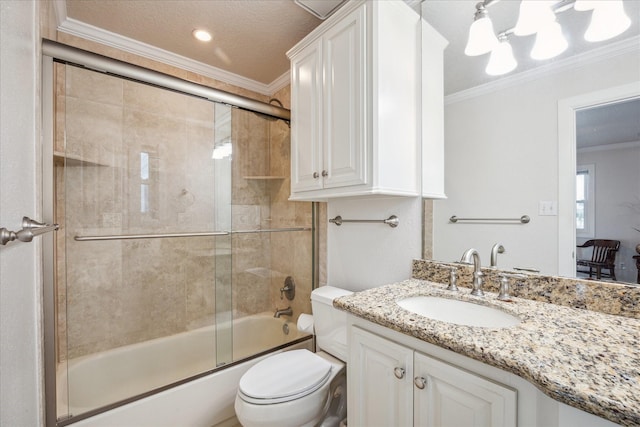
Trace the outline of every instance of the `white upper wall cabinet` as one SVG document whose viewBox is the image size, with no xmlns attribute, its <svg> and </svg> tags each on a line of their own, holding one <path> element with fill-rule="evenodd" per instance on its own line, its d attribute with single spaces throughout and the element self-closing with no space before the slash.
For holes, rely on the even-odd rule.
<svg viewBox="0 0 640 427">
<path fill-rule="evenodd" d="M 421 196 L 421 98 L 421 21 L 420 16 L 402 1 L 351 1 L 288 52 L 291 61 L 292 81 L 291 108 L 292 119 L 291 136 L 291 200 L 325 200 L 336 197 L 371 195 Z"/>
</svg>

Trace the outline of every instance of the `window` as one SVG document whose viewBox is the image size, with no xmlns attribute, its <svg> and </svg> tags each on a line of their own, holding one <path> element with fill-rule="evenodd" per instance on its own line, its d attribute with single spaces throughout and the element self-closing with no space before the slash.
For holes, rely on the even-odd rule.
<svg viewBox="0 0 640 427">
<path fill-rule="evenodd" d="M 145 152 L 140 152 L 140 173 L 141 183 L 140 194 L 141 198 L 140 203 L 140 212 L 145 213 L 149 212 L 149 158 L 149 153 Z"/>
<path fill-rule="evenodd" d="M 578 165 L 576 176 L 576 232 L 578 237 L 594 237 L 595 233 L 595 165 Z"/>
</svg>

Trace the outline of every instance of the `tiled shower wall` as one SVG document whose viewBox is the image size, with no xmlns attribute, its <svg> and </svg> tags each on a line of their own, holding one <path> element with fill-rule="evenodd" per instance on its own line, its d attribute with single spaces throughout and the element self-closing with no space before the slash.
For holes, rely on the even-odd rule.
<svg viewBox="0 0 640 427">
<path fill-rule="evenodd" d="M 215 308 L 214 277 L 230 279 L 218 282 L 218 296 L 231 292 L 233 317 L 293 306 L 295 319 L 300 312 L 310 312 L 309 297 L 312 280 L 311 232 L 237 234 L 222 252 L 220 239 L 215 249 L 214 238 L 186 238 L 76 242 L 73 237 L 80 234 L 89 235 L 203 231 L 216 229 L 216 209 L 213 191 L 217 176 L 211 160 L 212 141 L 221 134 L 213 122 L 214 104 L 203 100 L 76 68 L 57 65 L 56 106 L 56 216 L 63 229 L 58 234 L 57 256 L 58 320 L 59 355 L 61 360 L 167 335 L 213 323 Z M 281 121 L 269 121 L 249 112 L 232 109 L 234 150 L 232 183 L 233 229 L 240 230 L 311 226 L 311 204 L 289 202 L 289 127 Z M 140 181 L 139 158 L 142 151 L 150 154 L 150 177 L 145 183 L 156 189 L 149 194 L 149 212 L 140 213 Z M 279 289 L 288 275 L 292 275 L 298 286 L 295 301 L 280 300 Z M 287 88 L 275 95 L 288 105 L 289 93 Z"/>
<path fill-rule="evenodd" d="M 271 250 L 271 264 L 273 272 L 271 279 L 271 301 L 270 306 L 273 310 L 290 306 L 293 310 L 295 321 L 300 313 L 311 313 L 310 296 L 313 281 L 312 250 L 312 234 L 308 232 L 272 233 L 270 244 Z M 270 196 L 271 228 L 308 227 L 312 226 L 312 215 L 311 202 L 294 202 L 288 201 L 291 186 L 290 181 L 290 129 L 288 125 L 281 121 L 270 122 L 270 176 L 285 177 L 281 180 L 272 180 L 267 183 Z M 292 276 L 296 284 L 296 294 L 294 300 L 281 299 L 279 290 L 283 287 L 286 276 Z M 290 108 L 290 85 L 273 95 L 283 103 L 285 108 Z M 326 221 L 321 221 L 320 229 L 326 228 Z"/>
</svg>

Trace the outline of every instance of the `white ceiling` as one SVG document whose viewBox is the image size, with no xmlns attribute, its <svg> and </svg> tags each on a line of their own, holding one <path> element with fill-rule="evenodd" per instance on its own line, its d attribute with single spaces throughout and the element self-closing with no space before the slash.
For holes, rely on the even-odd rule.
<svg viewBox="0 0 640 427">
<path fill-rule="evenodd" d="M 322 22 L 290 0 L 138 0 L 134 1 L 112 0 L 66 0 L 66 11 L 62 13 L 60 29 L 75 27 L 75 34 L 96 39 L 95 27 L 101 31 L 96 38 L 109 37 L 111 45 L 134 43 L 148 45 L 210 68 L 266 87 L 279 79 L 288 82 L 289 63 L 286 52 Z M 484 72 L 489 54 L 471 58 L 463 54 L 469 26 L 472 22 L 477 0 L 423 0 L 424 17 L 450 42 L 445 53 L 445 94 L 450 94 L 501 79 L 489 76 Z M 582 37 L 588 24 L 591 12 L 577 12 L 572 9 L 558 14 L 558 18 L 571 47 L 556 59 L 540 62 L 528 58 L 535 36 L 509 38 L 520 66 L 508 76 L 571 57 L 610 44 L 640 35 L 640 0 L 624 0 L 625 9 L 633 22 L 631 28 L 616 38 L 601 43 L 587 43 Z M 513 27 L 517 18 L 519 0 L 503 0 L 489 6 L 489 12 L 497 32 Z M 213 34 L 213 41 L 206 44 L 196 41 L 190 33 L 196 28 L 205 28 Z M 420 9 L 420 0 L 403 0 L 416 9 Z"/>
</svg>

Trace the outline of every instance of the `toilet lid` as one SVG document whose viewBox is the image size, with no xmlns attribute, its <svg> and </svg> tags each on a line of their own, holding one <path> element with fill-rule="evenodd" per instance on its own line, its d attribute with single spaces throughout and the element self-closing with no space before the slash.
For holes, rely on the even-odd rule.
<svg viewBox="0 0 640 427">
<path fill-rule="evenodd" d="M 239 384 L 239 390 L 241 394 L 253 401 L 265 399 L 264 403 L 274 403 L 288 401 L 302 397 L 313 392 L 322 386 L 331 375 L 331 364 L 326 360 L 307 350 L 292 350 L 271 356 L 250 368 L 241 378 Z"/>
</svg>

